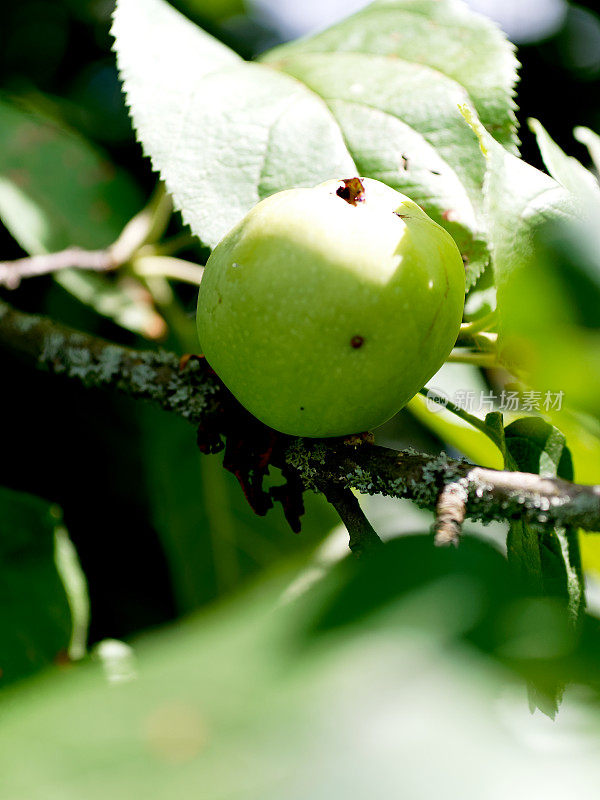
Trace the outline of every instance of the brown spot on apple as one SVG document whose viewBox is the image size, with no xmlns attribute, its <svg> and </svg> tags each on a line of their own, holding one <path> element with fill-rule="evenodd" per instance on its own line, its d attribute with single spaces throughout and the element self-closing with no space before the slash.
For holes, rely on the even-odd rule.
<svg viewBox="0 0 600 800">
<path fill-rule="evenodd" d="M 350 204 L 354 206 L 365 201 L 365 192 L 364 185 L 359 177 L 342 180 L 340 185 L 336 191 L 336 195 Z"/>
</svg>

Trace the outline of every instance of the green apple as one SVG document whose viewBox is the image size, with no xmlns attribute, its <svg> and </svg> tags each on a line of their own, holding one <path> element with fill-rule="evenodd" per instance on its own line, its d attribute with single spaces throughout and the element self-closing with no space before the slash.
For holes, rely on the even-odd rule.
<svg viewBox="0 0 600 800">
<path fill-rule="evenodd" d="M 378 427 L 401 409 L 440 368 L 457 340 L 464 303 L 465 280 L 463 260 L 451 236 L 410 199 L 376 180 L 354 178 L 279 192 L 258 203 L 220 242 L 208 260 L 199 293 L 197 321 L 201 346 L 206 359 L 240 403 L 267 425 L 283 433 L 311 437 L 342 436 Z"/>
</svg>

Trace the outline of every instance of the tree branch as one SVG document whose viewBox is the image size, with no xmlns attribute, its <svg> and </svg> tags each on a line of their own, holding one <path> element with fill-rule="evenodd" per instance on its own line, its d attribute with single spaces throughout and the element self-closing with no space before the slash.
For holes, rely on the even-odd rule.
<svg viewBox="0 0 600 800">
<path fill-rule="evenodd" d="M 336 494 L 337 490 L 355 489 L 363 493 L 380 494 L 409 499 L 421 507 L 436 510 L 442 492 L 448 484 L 459 483 L 464 492 L 465 517 L 486 522 L 520 518 L 543 524 L 580 527 L 589 531 L 600 531 L 600 486 L 577 485 L 557 478 L 544 478 L 534 474 L 491 470 L 450 458 L 444 453 L 434 457 L 412 451 L 396 451 L 371 444 L 361 438 L 324 440 L 296 439 L 272 433 L 277 443 L 270 449 L 279 455 L 270 462 L 279 467 L 292 468 L 307 488 L 327 492 L 338 502 L 340 514 L 348 519 L 349 527 L 367 537 L 365 523 L 357 518 L 348 494 Z M 194 357 L 182 361 L 174 354 L 157 351 L 139 351 L 117 345 L 71 329 L 44 318 L 23 313 L 0 301 L 0 349 L 20 357 L 33 366 L 78 381 L 86 386 L 110 389 L 136 398 L 145 399 L 179 415 L 217 437 L 240 421 L 241 410 L 203 359 Z"/>
<path fill-rule="evenodd" d="M 211 417 L 221 412 L 222 385 L 203 359 L 191 358 L 184 363 L 174 354 L 162 351 L 140 351 L 114 344 L 56 323 L 47 318 L 23 313 L 12 308 L 0 300 L 0 349 L 10 352 L 36 368 L 73 379 L 88 387 L 112 389 L 135 398 L 150 400 L 166 410 L 174 412 L 196 425 L 210 424 Z"/>
<path fill-rule="evenodd" d="M 435 542 L 436 546 L 458 546 L 466 511 L 467 492 L 462 480 L 446 484 L 439 495 L 436 510 L 436 517 L 434 526 Z"/>
<path fill-rule="evenodd" d="M 365 443 L 351 448 L 341 440 L 294 440 L 287 450 L 287 461 L 298 471 L 307 487 L 318 489 L 318 482 L 332 482 L 369 494 L 380 494 L 413 500 L 420 507 L 436 511 L 441 490 L 448 484 L 460 481 L 466 493 L 465 518 L 485 522 L 522 518 L 528 521 L 559 526 L 571 525 L 600 533 L 600 486 L 574 484 L 558 478 L 545 478 L 531 473 L 507 472 L 475 466 L 464 460 L 453 459 L 442 453 L 435 457 L 413 451 L 397 451 Z"/>
</svg>

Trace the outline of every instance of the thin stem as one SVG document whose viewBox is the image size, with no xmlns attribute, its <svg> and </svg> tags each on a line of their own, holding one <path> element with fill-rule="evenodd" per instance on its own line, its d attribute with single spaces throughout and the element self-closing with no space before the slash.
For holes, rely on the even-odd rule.
<svg viewBox="0 0 600 800">
<path fill-rule="evenodd" d="M 154 246 L 154 254 L 162 256 L 170 256 L 174 255 L 181 250 L 189 248 L 198 245 L 199 241 L 194 235 L 185 231 L 176 235 L 165 241 Z M 140 255 L 144 254 L 141 250 Z"/>
<path fill-rule="evenodd" d="M 494 431 L 482 420 L 458 406 L 448 399 L 437 394 L 431 390 L 424 388 L 418 392 L 431 401 L 435 402 L 441 407 L 446 409 L 486 435 L 503 453 L 503 448 L 502 443 Z"/>
<path fill-rule="evenodd" d="M 452 351 L 446 360 L 449 363 L 462 363 L 485 368 L 493 368 L 499 366 L 497 359 L 496 354 L 492 352 L 477 352 L 465 350 L 457 348 Z"/>
<path fill-rule="evenodd" d="M 199 345 L 194 318 L 187 315 L 184 310 L 167 279 L 162 275 L 139 276 L 150 293 L 154 303 L 164 317 L 180 348 L 185 352 L 192 353 L 199 353 Z"/>
<path fill-rule="evenodd" d="M 486 332 L 482 331 L 473 335 L 473 344 L 481 350 L 496 351 L 498 339 L 498 334 L 490 332 Z"/>
<path fill-rule="evenodd" d="M 152 256 L 148 255 L 135 258 L 132 267 L 134 274 L 144 277 L 153 276 L 161 276 L 172 279 L 195 285 L 200 285 L 205 268 L 191 262 L 176 258 L 167 256 Z"/>
<path fill-rule="evenodd" d="M 108 272 L 117 269 L 130 261 L 138 250 L 146 243 L 161 235 L 172 212 L 171 200 L 165 191 L 163 185 L 159 184 L 147 205 L 127 223 L 116 240 L 106 248 L 93 250 L 73 246 L 57 252 L 45 254 L 38 254 L 9 261 L 0 262 L 0 284 L 10 289 L 17 289 L 22 279 L 45 275 L 68 269 L 79 269 L 100 272 Z"/>
<path fill-rule="evenodd" d="M 496 312 L 493 311 L 479 318 L 466 323 L 461 324 L 459 336 L 459 340 L 473 337 L 473 335 L 482 331 L 486 331 L 494 325 L 496 321 Z"/>
<path fill-rule="evenodd" d="M 41 254 L 0 263 L 0 284 L 10 289 L 14 289 L 18 287 L 22 279 L 44 275 L 67 269 L 81 269 L 99 272 L 110 271 L 117 268 L 119 264 L 112 250 L 108 249 L 91 251 L 76 247 L 71 247 L 64 250 L 49 254 Z"/>
</svg>

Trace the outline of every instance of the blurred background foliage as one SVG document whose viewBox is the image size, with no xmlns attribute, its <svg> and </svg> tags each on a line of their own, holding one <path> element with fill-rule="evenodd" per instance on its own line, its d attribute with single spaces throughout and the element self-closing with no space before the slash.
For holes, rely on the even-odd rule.
<svg viewBox="0 0 600 800">
<path fill-rule="evenodd" d="M 95 747 L 107 747 L 116 727 L 129 737 L 119 759 L 139 766 L 131 785 L 156 798 L 172 783 L 171 763 L 191 764 L 181 790 L 199 780 L 194 759 L 209 741 L 206 770 L 219 770 L 234 757 L 252 765 L 243 781 L 234 775 L 225 797 L 277 797 L 277 776 L 264 769 L 265 752 L 283 740 L 296 742 L 306 758 L 316 758 L 315 741 L 333 740 L 329 718 L 339 714 L 345 731 L 338 744 L 319 761 L 321 782 L 305 785 L 306 776 L 296 775 L 285 797 L 332 797 L 331 787 L 349 782 L 340 765 L 361 747 L 346 740 L 353 726 L 374 724 L 385 752 L 395 752 L 384 706 L 406 709 L 412 692 L 420 699 L 436 681 L 441 688 L 419 724 L 419 708 L 411 712 L 424 732 L 460 713 L 488 735 L 490 760 L 499 746 L 513 759 L 514 776 L 530 782 L 533 768 L 488 731 L 495 695 L 518 678 L 529 681 L 539 705 L 552 715 L 557 691 L 574 675 L 589 706 L 598 701 L 595 671 L 600 641 L 595 621 L 574 633 L 553 601 L 527 600 L 510 580 L 498 551 L 507 532 L 503 526 L 466 526 L 483 541 L 468 541 L 457 554 L 434 552 L 425 536 L 397 540 L 386 556 L 360 569 L 346 561 L 323 578 L 344 542 L 334 514 L 322 498 L 309 495 L 301 536 L 292 535 L 278 508 L 259 519 L 250 510 L 234 478 L 222 470 L 219 457 L 199 455 L 187 424 L 160 412 L 35 373 L 4 355 L 2 458 L 0 462 L 0 602 L 3 647 L 8 642 L 14 659 L 4 665 L 5 684 L 50 662 L 63 663 L 80 645 L 71 632 L 86 627 L 88 611 L 70 535 L 87 581 L 91 616 L 89 642 L 127 638 L 237 592 L 254 575 L 267 569 L 270 581 L 248 595 L 252 618 L 242 599 L 228 601 L 211 623 L 206 616 L 177 624 L 138 646 L 147 666 L 138 687 L 109 698 L 99 665 L 87 664 L 78 680 L 81 695 L 97 720 Z M 121 93 L 109 36 L 111 0 L 21 0 L 8 5 L 0 33 L 0 197 L 0 256 L 7 260 L 24 254 L 11 232 L 33 253 L 77 243 L 95 248 L 109 244 L 155 189 L 156 180 L 135 139 Z M 600 131 L 600 20 L 592 3 L 471 1 L 473 7 L 497 19 L 516 43 L 522 67 L 518 95 L 523 159 L 543 168 L 539 148 L 525 120 L 539 118 L 558 144 L 590 166 L 589 152 L 572 137 L 574 124 Z M 552 388 L 568 370 L 578 411 L 553 420 L 566 435 L 579 481 L 600 483 L 597 386 L 570 356 L 577 349 L 597 383 L 598 257 L 570 230 L 541 232 L 534 264 L 513 287 L 516 296 L 535 297 L 542 273 L 548 290 L 540 295 L 539 314 L 513 315 L 514 330 L 553 352 L 542 361 L 554 371 L 535 378 Z M 194 351 L 195 286 L 153 283 L 154 300 L 128 274 L 103 276 L 67 273 L 26 282 L 6 296 L 15 304 L 125 344 Z M 178 0 L 174 5 L 247 59 L 284 40 L 327 24 L 364 3 Z M 14 753 L 38 735 L 45 746 L 37 755 L 59 786 L 69 764 L 58 756 L 61 746 L 84 763 L 90 756 L 77 751 L 88 719 L 68 704 L 70 670 L 55 685 L 39 679 L 30 701 L 41 704 L 34 721 L 7 720 L 11 748 L 2 753 L 15 799 L 27 777 Z M 486 438 L 446 412 L 429 414 L 421 397 L 377 433 L 380 443 L 437 453 L 441 448 L 499 468 L 501 455 Z M 431 519 L 407 503 L 368 498 L 364 506 L 384 538 L 428 532 Z M 435 379 L 446 392 L 502 387 L 506 375 L 453 363 Z M 85 776 L 60 797 L 105 796 Z M 545 797 L 558 796 L 565 784 L 546 759 Z M 577 742 L 597 735 L 597 718 L 575 719 Z M 207 253 L 185 239 L 180 255 L 202 264 Z M 448 752 L 478 744 L 466 728 Z M 514 713 L 505 729 L 518 722 L 533 738 L 545 735 Z M 176 214 L 168 221 L 167 241 L 185 232 Z M 600 568 L 596 545 L 583 546 L 589 567 Z M 310 719 L 305 702 L 321 703 L 318 719 Z M 32 174 L 41 188 L 34 198 L 25 189 Z M 365 686 L 364 674 L 380 675 L 378 687 Z M 343 691 L 353 692 L 356 708 L 344 707 Z M 270 723 L 258 732 L 258 719 L 266 706 Z M 160 676 L 171 675 L 167 701 Z M 307 565 L 307 554 L 332 531 Z M 418 678 L 419 669 L 431 677 L 426 688 Z M 348 797 L 360 796 L 360 787 L 348 785 Z M 344 684 L 333 686 L 345 661 Z M 185 736 L 161 735 L 171 725 Z M 46 747 L 57 729 L 56 749 Z M 476 675 L 472 689 L 463 672 Z M 230 704 L 215 704 L 231 692 Z"/>
<path fill-rule="evenodd" d="M 404 792 L 419 800 L 441 792 L 446 798 L 563 797 L 573 790 L 580 798 L 594 798 L 600 773 L 596 756 L 599 733 L 597 660 L 600 654 L 598 623 L 590 618 L 577 633 L 558 604 L 523 594 L 501 554 L 490 544 L 467 538 L 459 550 L 435 550 L 426 536 L 402 536 L 366 562 L 347 559 L 335 566 L 337 548 L 332 537 L 307 564 L 288 563 L 240 597 L 138 640 L 133 651 L 118 642 L 104 642 L 93 661 L 37 676 L 26 687 L 9 687 L 3 694 L 0 759 L 5 794 L 15 800 L 101 798 L 109 794 L 118 800 L 142 795 L 150 800 L 198 793 L 230 800 L 270 800 L 312 798 L 384 798 Z M 541 706 L 566 679 L 573 680 L 556 727 L 547 716 L 528 714 L 521 682 L 533 683 Z"/>
</svg>

